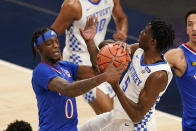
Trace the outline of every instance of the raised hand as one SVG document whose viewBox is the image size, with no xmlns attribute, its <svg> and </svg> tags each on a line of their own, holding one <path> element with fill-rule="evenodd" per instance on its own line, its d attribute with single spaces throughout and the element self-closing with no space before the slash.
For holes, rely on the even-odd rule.
<svg viewBox="0 0 196 131">
<path fill-rule="evenodd" d="M 127 36 L 124 32 L 120 31 L 116 31 L 113 35 L 113 37 L 115 40 L 124 41 L 127 39 Z"/>
<path fill-rule="evenodd" d="M 122 41 L 118 41 L 115 43 L 120 45 L 118 47 L 119 49 L 122 45 L 124 52 L 126 50 L 129 56 L 131 53 L 130 45 L 127 43 Z"/>
<path fill-rule="evenodd" d="M 93 15 L 92 17 L 91 15 L 90 17 L 87 21 L 84 29 L 80 28 L 79 29 L 81 35 L 85 41 L 92 40 L 94 39 L 96 32 L 96 31 L 97 17 L 94 21 Z"/>
</svg>

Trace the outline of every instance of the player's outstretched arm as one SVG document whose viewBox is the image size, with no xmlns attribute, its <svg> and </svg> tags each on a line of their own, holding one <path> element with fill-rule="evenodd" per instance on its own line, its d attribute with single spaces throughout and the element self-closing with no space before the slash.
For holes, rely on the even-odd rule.
<svg viewBox="0 0 196 131">
<path fill-rule="evenodd" d="M 128 25 L 128 21 L 127 17 L 122 8 L 120 4 L 120 0 L 113 0 L 114 2 L 114 6 L 112 14 L 113 17 L 116 25 L 116 31 L 113 36 L 115 40 L 125 41 L 127 39 Z"/>
<path fill-rule="evenodd" d="M 82 11 L 81 6 L 79 0 L 65 0 L 59 13 L 56 19 L 52 25 L 51 26 L 52 29 L 55 30 L 58 35 L 62 34 L 65 30 L 66 29 L 72 24 L 74 20 L 78 20 L 80 19 L 82 15 Z M 71 11 L 71 15 L 70 13 Z"/>
<path fill-rule="evenodd" d="M 131 100 L 127 97 L 119 86 L 119 84 L 114 84 L 116 83 L 111 84 L 122 106 L 130 118 L 133 122 L 139 122 L 150 109 L 153 105 L 158 97 L 159 93 L 165 89 L 167 84 L 167 73 L 164 71 L 157 71 L 159 72 L 152 73 L 147 80 L 144 87 L 140 93 L 138 103 L 136 103 Z"/>
<path fill-rule="evenodd" d="M 86 92 L 106 81 L 111 82 L 117 82 L 119 81 L 123 71 L 122 68 L 116 68 L 112 65 L 114 64 L 110 64 L 104 73 L 100 74 L 96 76 L 93 76 L 93 74 L 88 74 L 88 72 L 92 72 L 92 68 L 90 68 L 86 66 L 79 66 L 78 68 L 77 79 L 82 79 L 84 80 L 79 80 L 72 83 L 69 82 L 62 78 L 57 76 L 57 77 L 52 78 L 49 82 L 48 87 L 49 90 L 57 92 L 65 95 L 71 97 L 75 97 L 85 93 Z M 91 77 L 92 78 L 83 79 L 87 77 Z M 87 73 L 84 73 L 85 72 Z M 112 76 L 114 77 L 111 77 Z"/>
<path fill-rule="evenodd" d="M 97 47 L 94 42 L 94 38 L 96 34 L 96 30 L 97 18 L 94 20 L 95 19 L 91 16 L 87 21 L 84 29 L 80 28 L 79 29 L 81 35 L 85 41 L 85 42 L 87 46 L 88 51 L 90 55 L 90 59 L 92 64 L 93 69 L 97 71 L 98 73 L 97 59 L 97 55 L 98 51 Z"/>
</svg>

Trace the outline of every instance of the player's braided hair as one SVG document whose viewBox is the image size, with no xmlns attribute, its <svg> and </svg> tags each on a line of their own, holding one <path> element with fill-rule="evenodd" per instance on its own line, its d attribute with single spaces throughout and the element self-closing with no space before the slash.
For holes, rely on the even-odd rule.
<svg viewBox="0 0 196 131">
<path fill-rule="evenodd" d="M 173 41 L 175 38 L 174 30 L 173 30 L 171 25 L 169 25 L 165 22 L 163 21 L 159 18 L 153 18 L 155 19 L 151 20 L 150 25 L 151 25 L 151 29 L 153 38 L 157 40 L 158 44 L 157 47 L 160 51 L 164 51 L 168 49 L 173 43 Z"/>
<path fill-rule="evenodd" d="M 185 22 L 187 26 L 187 17 L 188 19 L 189 15 L 194 14 L 196 14 L 196 9 L 192 9 L 188 11 L 185 16 Z"/>
<path fill-rule="evenodd" d="M 15 122 L 9 124 L 6 130 L 4 131 L 32 131 L 32 128 L 30 124 L 29 123 L 22 120 L 20 121 L 16 120 Z"/>
<path fill-rule="evenodd" d="M 37 29 L 35 30 L 37 31 L 33 32 L 33 34 L 31 44 L 32 47 L 33 59 L 36 57 L 36 52 L 34 47 L 34 43 L 37 43 L 37 38 L 40 36 L 42 36 L 43 39 L 45 39 L 43 34 L 51 29 L 47 27 L 41 27 Z"/>
</svg>

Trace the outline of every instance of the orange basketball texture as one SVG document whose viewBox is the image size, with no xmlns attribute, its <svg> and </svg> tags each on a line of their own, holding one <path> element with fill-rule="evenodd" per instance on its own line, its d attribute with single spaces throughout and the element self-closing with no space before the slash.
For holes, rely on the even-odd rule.
<svg viewBox="0 0 196 131">
<path fill-rule="evenodd" d="M 102 73 L 113 60 L 113 63 L 115 67 L 119 67 L 122 64 L 125 70 L 126 68 L 127 67 L 129 62 L 130 62 L 130 58 L 126 50 L 124 51 L 122 46 L 119 47 L 119 44 L 109 44 L 100 49 L 99 53 L 97 55 L 97 63 L 100 71 L 101 71 Z"/>
</svg>

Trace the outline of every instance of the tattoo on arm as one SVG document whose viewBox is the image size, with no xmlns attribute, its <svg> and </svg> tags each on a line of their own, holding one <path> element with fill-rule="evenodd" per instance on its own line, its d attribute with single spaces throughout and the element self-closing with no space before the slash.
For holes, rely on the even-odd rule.
<svg viewBox="0 0 196 131">
<path fill-rule="evenodd" d="M 102 83 L 106 81 L 106 78 L 104 74 L 99 74 L 101 75 L 98 75 L 94 77 L 87 79 L 78 81 L 71 83 L 67 83 L 62 87 L 60 89 L 60 93 L 63 94 L 64 94 L 71 97 L 75 97 L 85 93 L 86 92 L 97 86 Z"/>
</svg>

